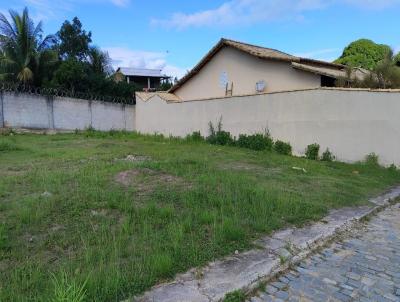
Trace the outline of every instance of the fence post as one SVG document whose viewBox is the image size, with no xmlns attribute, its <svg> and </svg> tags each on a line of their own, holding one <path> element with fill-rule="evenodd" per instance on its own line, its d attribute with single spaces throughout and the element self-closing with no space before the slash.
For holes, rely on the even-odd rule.
<svg viewBox="0 0 400 302">
<path fill-rule="evenodd" d="M 54 129 L 55 128 L 54 117 L 54 97 L 50 96 L 49 95 L 46 99 L 47 107 L 48 125 L 49 130 L 50 129 Z"/>
<path fill-rule="evenodd" d="M 4 113 L 4 104 L 3 100 L 4 92 L 0 92 L 0 128 L 5 128 Z"/>
<path fill-rule="evenodd" d="M 126 105 L 124 102 L 122 105 L 122 109 L 124 121 L 124 130 L 127 130 L 127 125 L 126 110 Z"/>
<path fill-rule="evenodd" d="M 90 128 L 93 129 L 94 129 L 93 124 L 93 117 L 92 104 L 92 100 L 88 100 L 88 104 L 90 116 Z"/>
</svg>

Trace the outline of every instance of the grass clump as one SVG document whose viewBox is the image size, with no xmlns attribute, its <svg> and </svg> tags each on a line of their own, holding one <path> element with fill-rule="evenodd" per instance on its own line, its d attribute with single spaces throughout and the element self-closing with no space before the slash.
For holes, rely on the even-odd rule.
<svg viewBox="0 0 400 302">
<path fill-rule="evenodd" d="M 0 250 L 5 249 L 8 245 L 8 241 L 6 225 L 4 223 L 0 223 Z"/>
<path fill-rule="evenodd" d="M 22 149 L 15 144 L 11 142 L 7 141 L 0 141 L 0 152 L 3 152 L 18 151 Z"/>
<path fill-rule="evenodd" d="M 292 153 L 292 148 L 290 144 L 279 140 L 277 140 L 274 145 L 274 150 L 278 153 L 284 155 L 291 155 Z"/>
<path fill-rule="evenodd" d="M 240 290 L 239 290 L 227 294 L 224 299 L 223 302 L 245 302 L 246 298 L 246 296 L 244 292 Z"/>
<path fill-rule="evenodd" d="M 87 279 L 84 283 L 80 284 L 69 278 L 66 272 L 62 271 L 58 276 L 52 275 L 52 279 L 54 290 L 54 296 L 52 300 L 54 302 L 82 302 L 86 300 L 86 288 L 85 290 Z"/>
</svg>

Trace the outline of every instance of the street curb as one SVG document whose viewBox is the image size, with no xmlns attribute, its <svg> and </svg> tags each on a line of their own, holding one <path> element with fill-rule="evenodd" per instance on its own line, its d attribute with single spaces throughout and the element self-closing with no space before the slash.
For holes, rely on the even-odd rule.
<svg viewBox="0 0 400 302">
<path fill-rule="evenodd" d="M 255 291 L 260 284 L 267 282 L 281 274 L 339 236 L 349 231 L 358 225 L 362 221 L 391 205 L 393 200 L 400 197 L 400 186 L 392 189 L 383 194 L 369 200 L 374 206 L 365 206 L 353 208 L 344 208 L 330 211 L 329 215 L 317 223 L 300 228 L 290 228 L 276 232 L 269 236 L 259 239 L 254 243 L 260 248 L 233 255 L 210 263 L 202 268 L 193 269 L 183 274 L 178 275 L 173 282 L 157 285 L 140 297 L 132 298 L 137 302 L 215 302 L 222 301 L 227 293 L 239 290 L 248 293 Z"/>
<path fill-rule="evenodd" d="M 341 236 L 355 229 L 362 222 L 393 205 L 399 203 L 394 200 L 400 197 L 400 192 L 394 196 L 386 199 L 383 202 L 379 203 L 364 214 L 360 216 L 355 216 L 353 219 L 336 229 L 334 233 L 317 242 L 311 247 L 310 247 L 288 259 L 282 266 L 282 264 L 275 268 L 268 276 L 262 277 L 256 282 L 245 288 L 237 289 L 243 291 L 247 295 L 251 294 L 258 290 L 258 288 L 261 284 L 269 282 L 283 274 L 293 266 L 297 265 L 320 249 L 328 245 Z M 396 187 L 388 193 L 381 195 L 377 198 L 384 196 L 395 190 L 398 190 L 400 187 Z M 372 198 L 370 202 L 374 203 Z M 224 301 L 222 299 L 217 302 Z"/>
</svg>

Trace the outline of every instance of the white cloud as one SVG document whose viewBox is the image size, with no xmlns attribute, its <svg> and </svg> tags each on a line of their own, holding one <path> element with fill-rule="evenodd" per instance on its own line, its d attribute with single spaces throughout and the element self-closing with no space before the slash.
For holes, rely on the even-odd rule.
<svg viewBox="0 0 400 302">
<path fill-rule="evenodd" d="M 284 18 L 296 18 L 301 17 L 301 13 L 310 10 L 318 9 L 325 6 L 324 1 L 318 0 L 302 0 L 298 1 L 292 0 L 231 0 L 214 9 L 200 11 L 192 14 L 176 13 L 171 16 L 171 18 L 163 20 L 157 19 L 152 19 L 151 22 L 154 25 L 159 25 L 167 27 L 182 29 L 189 27 L 214 26 L 217 25 L 221 26 L 241 24 L 250 24 L 262 21 L 272 21 Z"/>
<path fill-rule="evenodd" d="M 153 52 L 134 50 L 124 47 L 105 47 L 104 50 L 108 52 L 110 57 L 112 60 L 112 64 L 115 70 L 118 67 L 132 67 L 141 68 L 158 69 L 162 69 L 164 73 L 170 76 L 181 78 L 186 72 L 186 69 L 182 68 L 167 63 L 167 53 L 157 52 Z"/>
<path fill-rule="evenodd" d="M 152 25 L 178 29 L 184 29 L 192 27 L 242 25 L 253 24 L 261 22 L 288 20 L 301 20 L 304 18 L 303 14 L 308 11 L 323 9 L 334 4 L 347 5 L 370 9 L 383 9 L 400 3 L 400 0 L 230 0 L 215 8 L 191 13 L 184 13 L 178 12 L 173 14 L 170 18 L 164 19 L 158 19 L 154 18 L 150 21 Z"/>
</svg>

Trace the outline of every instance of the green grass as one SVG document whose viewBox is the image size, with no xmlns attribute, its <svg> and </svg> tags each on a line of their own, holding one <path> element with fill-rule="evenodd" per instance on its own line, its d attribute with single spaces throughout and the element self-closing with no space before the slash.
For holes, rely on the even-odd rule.
<svg viewBox="0 0 400 302">
<path fill-rule="evenodd" d="M 143 292 L 156 284 L 173 278 L 175 274 L 206 263 L 216 258 L 252 247 L 253 240 L 287 225 L 300 225 L 321 218 L 332 208 L 364 204 L 368 197 L 400 182 L 400 173 L 394 169 L 385 169 L 374 165 L 358 164 L 352 165 L 334 162 L 319 162 L 267 152 L 260 152 L 231 147 L 212 146 L 205 143 L 116 132 L 105 134 L 90 131 L 76 134 L 0 136 L 0 275 L 0 301 L 56 301 L 66 297 L 80 301 L 118 301 Z M 149 160 L 134 162 L 122 160 L 128 155 L 146 156 Z M 307 173 L 291 169 L 295 166 L 307 169 Z"/>
</svg>

